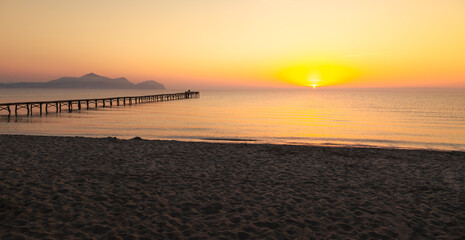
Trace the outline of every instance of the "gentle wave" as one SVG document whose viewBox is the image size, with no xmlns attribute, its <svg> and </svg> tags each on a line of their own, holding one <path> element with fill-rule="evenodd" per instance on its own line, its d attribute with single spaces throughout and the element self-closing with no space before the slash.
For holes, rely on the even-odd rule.
<svg viewBox="0 0 465 240">
<path fill-rule="evenodd" d="M 17 118 L 0 115 L 0 134 L 17 134 L 102 137 L 111 136 L 128 139 L 138 136 L 144 139 L 168 139 L 173 140 L 247 142 L 261 143 L 338 145 L 436 149 L 465 151 L 465 95 L 446 91 L 439 92 L 425 91 L 360 91 L 319 89 L 307 91 L 284 90 L 250 91 L 203 91 L 200 98 L 185 100 L 133 105 L 92 110 L 56 113 L 40 116 L 36 113 L 31 117 L 21 116 Z M 3 102 L 53 98 L 67 94 L 75 98 L 94 96 L 111 96 L 128 95 L 120 90 L 66 90 L 65 94 L 62 90 L 16 89 L 0 90 L 0 98 Z M 150 92 L 130 92 L 136 95 L 150 94 Z"/>
</svg>

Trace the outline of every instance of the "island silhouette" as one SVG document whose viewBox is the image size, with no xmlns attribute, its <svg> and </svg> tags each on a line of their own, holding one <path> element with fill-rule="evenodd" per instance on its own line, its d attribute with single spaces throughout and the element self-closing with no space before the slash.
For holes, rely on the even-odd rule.
<svg viewBox="0 0 465 240">
<path fill-rule="evenodd" d="M 94 73 L 90 73 L 79 77 L 62 77 L 58 79 L 45 82 L 29 82 L 7 83 L 0 83 L 0 88 L 60 88 L 93 89 L 165 89 L 164 85 L 158 82 L 153 80 L 149 80 L 145 81 L 135 84 L 123 77 L 117 78 L 110 78 L 98 75 Z"/>
</svg>

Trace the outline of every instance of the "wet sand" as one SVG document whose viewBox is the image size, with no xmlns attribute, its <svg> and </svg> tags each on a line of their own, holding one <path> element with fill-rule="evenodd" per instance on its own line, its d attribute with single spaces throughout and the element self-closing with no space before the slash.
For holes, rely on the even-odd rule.
<svg viewBox="0 0 465 240">
<path fill-rule="evenodd" d="M 355 239 L 465 239 L 465 152 L 441 152 L 441 151 L 275 145 L 205 143 L 166 141 L 122 140 L 111 138 L 98 139 L 93 138 L 22 136 L 0 135 L 0 239 L 89 239 L 298 239 L 320 239 L 324 238 Z"/>
</svg>

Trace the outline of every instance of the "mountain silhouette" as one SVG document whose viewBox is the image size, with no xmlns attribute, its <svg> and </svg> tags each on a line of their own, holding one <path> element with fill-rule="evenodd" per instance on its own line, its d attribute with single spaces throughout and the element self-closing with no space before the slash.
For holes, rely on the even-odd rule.
<svg viewBox="0 0 465 240">
<path fill-rule="evenodd" d="M 100 76 L 94 73 L 90 73 L 79 77 L 64 77 L 46 82 L 30 82 L 10 83 L 6 83 L 0 84 L 0 87 L 7 88 L 67 88 L 74 89 L 72 88 L 83 89 L 165 89 L 164 85 L 155 81 L 151 80 L 142 82 L 138 84 L 135 84 L 129 81 L 125 77 L 111 79 L 111 78 Z"/>
<path fill-rule="evenodd" d="M 165 89 L 164 85 L 153 80 L 146 80 L 148 81 L 141 82 L 137 84 L 136 84 L 135 88 L 140 89 Z"/>
</svg>

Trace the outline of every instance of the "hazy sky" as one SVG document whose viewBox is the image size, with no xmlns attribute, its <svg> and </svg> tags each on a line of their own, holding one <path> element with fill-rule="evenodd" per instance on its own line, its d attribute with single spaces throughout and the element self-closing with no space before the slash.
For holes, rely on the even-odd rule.
<svg viewBox="0 0 465 240">
<path fill-rule="evenodd" d="M 65 76 L 79 76 L 91 72 L 110 77 L 125 77 L 134 82 L 145 80 L 158 80 L 171 88 L 196 88 L 238 86 L 289 86 L 298 85 L 374 87 L 430 86 L 451 87 L 465 87 L 465 0 L 392 0 L 388 1 L 358 0 L 149 0 L 49 1 L 0 0 L 0 82 L 19 81 L 43 81 Z"/>
</svg>

